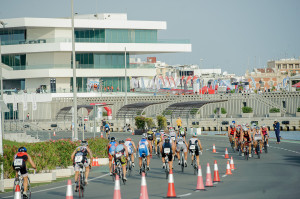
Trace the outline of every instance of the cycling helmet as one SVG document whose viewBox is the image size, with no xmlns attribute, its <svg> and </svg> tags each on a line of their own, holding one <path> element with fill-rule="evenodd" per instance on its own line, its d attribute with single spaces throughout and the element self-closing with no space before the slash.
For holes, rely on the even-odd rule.
<svg viewBox="0 0 300 199">
<path fill-rule="evenodd" d="M 81 140 L 81 146 L 88 146 L 88 142 L 83 140 L 82 142 Z"/>
<path fill-rule="evenodd" d="M 232 128 L 236 127 L 232 124 L 232 125 L 229 126 Z"/>
<path fill-rule="evenodd" d="M 263 126 L 262 124 L 262 128 L 265 128 L 266 127 L 265 123 Z"/>
<path fill-rule="evenodd" d="M 256 126 L 256 129 L 259 130 L 261 128 L 258 126 Z"/>
<path fill-rule="evenodd" d="M 114 142 L 116 141 L 115 137 L 111 137 L 111 141 Z"/>
<path fill-rule="evenodd" d="M 235 124 L 235 121 L 232 121 L 232 124 Z"/>
<path fill-rule="evenodd" d="M 192 136 L 193 135 L 195 137 L 197 137 L 197 132 L 193 132 Z"/>
<path fill-rule="evenodd" d="M 248 131 L 248 128 L 244 126 L 242 129 L 244 130 L 242 131 Z"/>
<path fill-rule="evenodd" d="M 27 149 L 24 147 L 20 147 L 18 150 L 18 152 L 27 152 Z"/>
<path fill-rule="evenodd" d="M 119 143 L 120 144 L 126 143 L 123 141 L 125 140 L 120 140 Z"/>
<path fill-rule="evenodd" d="M 131 141 L 131 138 L 127 138 L 126 141 Z"/>
<path fill-rule="evenodd" d="M 146 132 L 145 134 L 144 132 L 142 135 L 142 138 L 146 138 L 147 136 Z"/>
</svg>

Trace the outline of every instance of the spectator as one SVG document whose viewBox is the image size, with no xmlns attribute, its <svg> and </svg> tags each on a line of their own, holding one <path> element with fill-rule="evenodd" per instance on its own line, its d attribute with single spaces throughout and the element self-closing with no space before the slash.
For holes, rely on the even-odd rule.
<svg viewBox="0 0 300 199">
<path fill-rule="evenodd" d="M 112 93 L 114 88 L 112 85 L 111 88 Z"/>
<path fill-rule="evenodd" d="M 28 112 L 27 117 L 27 119 L 28 121 L 30 116 Z"/>
<path fill-rule="evenodd" d="M 176 121 L 177 127 L 178 125 L 178 129 L 179 131 L 180 127 L 182 127 L 182 121 L 180 117 L 178 117 L 178 119 Z"/>
<path fill-rule="evenodd" d="M 275 134 L 277 139 L 277 143 L 275 144 L 280 144 L 280 124 L 276 118 L 273 125 L 275 132 Z"/>
</svg>

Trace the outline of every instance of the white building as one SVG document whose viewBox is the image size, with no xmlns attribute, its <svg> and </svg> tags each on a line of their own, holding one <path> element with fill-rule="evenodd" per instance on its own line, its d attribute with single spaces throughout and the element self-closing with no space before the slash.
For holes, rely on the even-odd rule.
<svg viewBox="0 0 300 199">
<path fill-rule="evenodd" d="M 144 67 L 138 64 L 129 64 L 130 56 L 134 55 L 162 53 L 191 52 L 191 44 L 185 40 L 172 41 L 158 39 L 158 31 L 166 29 L 166 22 L 162 21 L 143 21 L 127 20 L 127 14 L 92 14 L 90 15 L 76 15 L 74 21 L 75 25 L 75 46 L 77 70 L 77 88 L 79 92 L 86 92 L 95 91 L 94 87 L 99 91 L 98 85 L 101 80 L 104 86 L 114 87 L 114 91 L 124 91 L 125 87 L 125 47 L 126 51 L 127 73 L 128 77 L 142 77 L 155 76 L 156 72 L 155 67 Z M 15 18 L 13 19 L 0 19 L 6 24 L 4 28 L 0 27 L 1 47 L 3 68 L 4 90 L 16 89 L 25 90 L 29 93 L 42 90 L 48 93 L 68 93 L 72 91 L 72 79 L 73 73 L 71 65 L 72 55 L 72 39 L 71 18 Z"/>
</svg>

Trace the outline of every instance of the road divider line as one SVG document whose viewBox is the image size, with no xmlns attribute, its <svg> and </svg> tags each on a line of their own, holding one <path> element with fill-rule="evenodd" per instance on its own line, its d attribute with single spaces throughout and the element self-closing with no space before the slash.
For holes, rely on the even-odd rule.
<svg viewBox="0 0 300 199">
<path fill-rule="evenodd" d="M 66 187 L 68 186 L 66 185 L 61 185 L 63 186 L 59 186 L 46 189 L 38 191 L 31 192 L 34 193 L 38 193 L 52 190 L 61 188 Z M 106 174 L 105 174 L 101 176 L 95 177 L 87 181 L 91 181 L 97 179 L 102 178 L 109 175 L 109 173 L 108 173 Z M 13 198 L 13 196 L 8 196 L 6 197 L 1 197 L 4 198 Z"/>
<path fill-rule="evenodd" d="M 189 196 L 193 193 L 186 193 L 188 194 L 184 194 L 177 196 L 180 197 L 184 197 Z"/>
</svg>

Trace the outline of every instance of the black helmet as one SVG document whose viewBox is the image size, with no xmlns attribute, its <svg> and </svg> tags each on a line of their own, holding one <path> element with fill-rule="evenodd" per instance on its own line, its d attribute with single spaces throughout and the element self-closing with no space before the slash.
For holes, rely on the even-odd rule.
<svg viewBox="0 0 300 199">
<path fill-rule="evenodd" d="M 27 152 L 27 149 L 24 147 L 20 147 L 18 150 L 18 152 Z"/>
<path fill-rule="evenodd" d="M 120 144 L 126 143 L 123 141 L 125 140 L 120 140 L 119 143 Z"/>
<path fill-rule="evenodd" d="M 88 146 L 88 142 L 83 140 L 81 142 L 81 146 Z"/>
<path fill-rule="evenodd" d="M 115 140 L 115 137 L 111 137 L 111 141 L 114 142 L 115 142 L 116 138 Z"/>
</svg>

